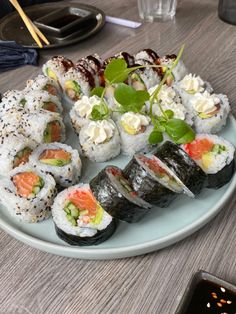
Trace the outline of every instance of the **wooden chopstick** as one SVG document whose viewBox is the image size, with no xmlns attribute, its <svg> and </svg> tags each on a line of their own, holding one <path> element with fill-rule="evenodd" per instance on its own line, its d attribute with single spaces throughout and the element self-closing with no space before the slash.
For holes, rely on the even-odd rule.
<svg viewBox="0 0 236 314">
<path fill-rule="evenodd" d="M 41 42 L 34 28 L 30 22 L 29 21 L 26 15 L 19 4 L 17 0 L 9 0 L 11 3 L 13 5 L 20 15 L 25 24 L 29 31 L 31 35 L 39 47 L 41 48 L 43 47 Z"/>
<path fill-rule="evenodd" d="M 50 43 L 43 33 L 39 30 L 37 26 L 32 22 L 28 16 L 27 16 L 29 21 L 34 29 L 36 33 L 46 45 L 50 45 Z"/>
</svg>

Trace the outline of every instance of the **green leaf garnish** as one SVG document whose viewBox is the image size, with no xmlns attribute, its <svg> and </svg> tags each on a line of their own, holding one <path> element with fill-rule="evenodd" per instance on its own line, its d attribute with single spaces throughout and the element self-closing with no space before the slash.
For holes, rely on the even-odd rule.
<svg viewBox="0 0 236 314">
<path fill-rule="evenodd" d="M 164 111 L 166 116 L 170 119 L 172 119 L 174 116 L 174 112 L 171 110 L 166 110 Z"/>
<path fill-rule="evenodd" d="M 195 138 L 195 134 L 191 127 L 184 121 L 180 119 L 174 119 L 174 118 L 167 121 L 165 126 L 166 128 L 166 132 L 173 141 L 178 144 L 184 144 L 193 141 Z"/>
<path fill-rule="evenodd" d="M 123 83 L 120 83 L 116 89 L 115 88 L 114 96 L 116 100 L 122 107 L 122 112 L 126 112 L 131 111 L 137 113 L 141 112 L 142 109 L 144 105 L 145 101 L 149 100 L 150 96 L 148 92 L 140 90 L 135 90 L 134 88 Z"/>
<path fill-rule="evenodd" d="M 129 71 L 127 71 L 127 63 L 122 59 L 113 59 L 107 66 L 104 72 L 105 78 L 110 84 L 117 83 L 121 83 L 125 81 L 128 77 Z"/>
<path fill-rule="evenodd" d="M 104 90 L 105 88 L 100 86 L 98 87 L 96 87 L 91 90 L 90 95 L 90 96 L 94 96 L 94 95 L 99 97 L 100 98 L 101 98 L 104 92 Z"/>
<path fill-rule="evenodd" d="M 154 129 L 149 136 L 148 140 L 150 144 L 154 144 L 152 145 L 159 143 L 163 141 L 163 136 L 162 132 L 160 132 Z"/>
<path fill-rule="evenodd" d="M 94 106 L 92 110 L 91 117 L 91 119 L 96 121 L 101 120 L 107 119 L 109 115 L 109 109 L 107 105 L 104 101 L 101 101 L 100 104 Z"/>
</svg>

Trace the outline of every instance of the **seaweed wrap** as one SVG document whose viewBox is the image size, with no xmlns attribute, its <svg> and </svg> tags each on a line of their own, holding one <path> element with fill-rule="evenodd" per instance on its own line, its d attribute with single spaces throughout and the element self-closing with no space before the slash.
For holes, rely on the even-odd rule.
<svg viewBox="0 0 236 314">
<path fill-rule="evenodd" d="M 162 162 L 166 164 L 175 175 L 182 183 L 184 191 L 188 196 L 193 197 L 198 194 L 199 194 L 201 190 L 204 186 L 206 182 L 206 175 L 200 167 L 190 158 L 188 154 L 177 145 L 171 142 L 167 141 L 164 144 L 157 148 L 154 155 L 158 157 Z"/>
<path fill-rule="evenodd" d="M 37 169 L 29 165 L 24 165 L 14 169 L 9 173 L 8 177 L 0 181 L 0 201 L 2 205 L 6 207 L 11 215 L 22 221 L 32 223 L 38 222 L 51 216 L 51 208 L 56 192 L 56 184 L 52 176 L 44 173 Z"/>
<path fill-rule="evenodd" d="M 57 235 L 64 241 L 72 245 L 82 246 L 89 245 L 96 245 L 103 242 L 112 236 L 116 229 L 116 222 L 102 207 L 97 201 L 92 192 L 88 184 L 81 184 L 70 187 L 58 194 L 52 207 L 52 215 Z"/>
<path fill-rule="evenodd" d="M 108 166 L 102 170 L 99 174 L 90 181 L 90 186 L 93 193 L 95 197 L 103 208 L 112 216 L 118 219 L 131 223 L 137 222 L 141 220 L 148 213 L 151 208 L 151 205 L 139 197 L 137 192 L 134 191 L 120 169 L 114 166 Z"/>
<path fill-rule="evenodd" d="M 82 164 L 79 155 L 78 151 L 74 149 L 68 145 L 60 143 L 55 142 L 53 143 L 40 145 L 35 149 L 31 155 L 29 160 L 32 165 L 37 168 L 46 173 L 50 173 L 54 178 L 57 184 L 58 184 L 62 187 L 66 187 L 70 186 L 79 182 L 81 172 Z"/>
<path fill-rule="evenodd" d="M 186 144 L 182 145 L 182 147 L 188 154 L 202 169 L 207 175 L 207 187 L 217 189 L 228 183 L 231 179 L 235 171 L 235 162 L 234 158 L 235 154 L 235 149 L 233 145 L 229 142 L 221 137 L 216 135 L 204 134 L 198 134 L 193 142 Z"/>
<path fill-rule="evenodd" d="M 134 191 L 138 192 L 139 197 L 148 202 L 156 205 L 160 207 L 165 207 L 169 206 L 172 201 L 176 198 L 177 194 L 167 187 L 167 183 L 165 187 L 162 180 L 161 181 L 154 171 L 149 167 L 148 168 L 148 163 L 145 163 L 145 156 L 140 154 L 136 154 L 129 163 L 123 171 L 125 176 L 133 188 Z M 160 169 L 164 172 L 166 170 Z"/>
</svg>

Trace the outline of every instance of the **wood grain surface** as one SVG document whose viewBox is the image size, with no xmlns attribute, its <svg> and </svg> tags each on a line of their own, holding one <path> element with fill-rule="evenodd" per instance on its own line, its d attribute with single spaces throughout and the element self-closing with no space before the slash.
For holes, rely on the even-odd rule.
<svg viewBox="0 0 236 314">
<path fill-rule="evenodd" d="M 233 197 L 216 218 L 199 231 L 181 242 L 154 253 L 128 259 L 104 261 L 85 261 L 59 257 L 38 251 L 15 240 L 0 230 L 0 314 L 28 314 L 121 313 L 142 313 L 173 314 L 193 273 L 200 269 L 204 269 L 236 284 L 236 197 Z M 178 2 L 178 8 L 175 20 L 163 23 L 143 24 L 139 29 L 129 29 L 124 27 L 108 24 L 104 28 L 98 35 L 74 46 L 56 50 L 41 51 L 40 66 L 52 55 L 64 54 L 73 60 L 95 52 L 107 57 L 121 50 L 133 53 L 143 48 L 149 47 L 157 50 L 160 55 L 177 51 L 182 43 L 187 44 L 183 59 L 189 68 L 211 82 L 217 92 L 226 93 L 230 98 L 234 114 L 236 114 L 236 27 L 222 22 L 217 18 L 217 0 L 184 0 Z M 136 0 L 87 0 L 86 3 L 98 6 L 109 15 L 138 20 Z M 40 67 L 26 66 L 0 75 L 0 93 L 10 89 L 22 89 L 26 80 L 33 77 L 40 72 Z"/>
</svg>

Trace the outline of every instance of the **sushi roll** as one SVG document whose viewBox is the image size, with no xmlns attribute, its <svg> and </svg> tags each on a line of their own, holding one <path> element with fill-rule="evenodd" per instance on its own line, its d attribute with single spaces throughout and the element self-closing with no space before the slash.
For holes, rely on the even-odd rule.
<svg viewBox="0 0 236 314">
<path fill-rule="evenodd" d="M 87 97 L 89 96 L 82 96 L 82 98 L 74 103 L 73 107 L 70 111 L 70 116 L 72 125 L 76 134 L 79 135 L 81 129 L 84 125 L 88 124 L 91 120 L 90 120 L 93 107 L 100 104 L 101 103 L 101 99 L 97 96 Z"/>
<path fill-rule="evenodd" d="M 138 222 L 150 212 L 151 205 L 138 197 L 138 193 L 134 191 L 127 180 L 122 172 L 118 167 L 112 166 L 108 166 L 101 171 L 97 176 L 90 181 L 90 186 L 93 193 L 95 197 L 103 208 L 107 212 L 113 217 L 130 223 Z"/>
<path fill-rule="evenodd" d="M 206 175 L 200 167 L 190 158 L 188 154 L 177 145 L 171 142 L 167 141 L 163 144 L 157 148 L 154 155 L 160 159 L 172 172 L 177 179 L 178 177 L 178 182 L 181 182 L 184 191 L 188 196 L 193 197 L 201 192 L 202 188 L 206 185 Z"/>
<path fill-rule="evenodd" d="M 116 222 L 101 206 L 94 196 L 88 184 L 80 184 L 71 187 L 58 194 L 52 207 L 52 214 L 56 232 L 60 239 L 72 245 L 82 246 L 91 245 L 97 245 L 105 241 L 112 236 L 116 229 Z"/>
<path fill-rule="evenodd" d="M 52 79 L 58 83 L 61 84 L 61 79 L 64 74 L 71 68 L 74 66 L 73 62 L 70 60 L 62 56 L 54 56 L 44 64 L 42 70 L 44 75 Z"/>
<path fill-rule="evenodd" d="M 46 91 L 38 90 L 34 91 L 32 91 L 25 94 L 25 99 L 26 101 L 25 108 L 29 110 L 29 111 L 33 111 L 41 109 L 44 109 L 48 111 L 62 113 L 63 109 L 60 101 L 58 97 L 54 95 L 50 94 Z"/>
<path fill-rule="evenodd" d="M 2 100 L 0 105 L 1 107 L 1 111 L 4 112 L 7 110 L 13 109 L 18 110 L 16 109 L 24 108 L 26 102 L 25 98 L 25 94 L 23 91 L 13 90 L 9 90 L 3 94 Z"/>
<path fill-rule="evenodd" d="M 174 190 L 174 189 L 182 192 L 176 181 L 175 181 L 161 161 L 158 162 L 156 157 L 148 158 L 144 155 L 140 154 L 136 154 L 129 163 L 124 170 L 124 175 L 127 179 L 131 185 L 134 191 L 137 192 L 139 197 L 148 202 L 156 205 L 160 207 L 165 207 L 169 206 L 171 202 L 175 199 L 177 195 Z M 173 184 L 168 184 L 171 182 Z"/>
<path fill-rule="evenodd" d="M 226 95 L 220 94 L 210 94 L 206 91 L 203 93 L 196 93 L 192 98 L 190 102 L 193 109 L 194 119 L 194 127 L 197 133 L 216 133 L 220 131 L 226 124 L 230 109 L 231 111 L 229 101 Z"/>
<path fill-rule="evenodd" d="M 136 64 L 137 63 L 139 63 L 139 60 L 146 60 L 151 63 L 154 64 L 155 64 L 156 61 L 159 57 L 155 51 L 151 49 L 146 49 L 142 50 L 136 54 L 134 56 Z"/>
<path fill-rule="evenodd" d="M 79 155 L 78 151 L 73 149 L 68 145 L 60 143 L 55 143 L 39 145 L 33 152 L 30 157 L 29 162 L 35 167 L 46 173 L 50 173 L 54 178 L 57 184 L 63 187 L 67 187 L 72 185 L 78 183 L 80 178 L 82 164 Z"/>
<path fill-rule="evenodd" d="M 81 99 L 83 95 L 89 96 L 90 94 L 91 89 L 95 88 L 95 83 L 93 75 L 81 65 L 75 65 L 77 66 L 70 69 L 66 72 L 62 78 L 62 87 L 66 95 L 70 101 L 75 101 Z"/>
<path fill-rule="evenodd" d="M 138 60 L 138 62 L 133 66 L 146 66 L 143 68 L 141 68 L 134 71 L 130 74 L 128 80 L 128 84 L 137 90 L 147 90 L 152 87 L 160 83 L 161 79 L 157 68 L 149 67 L 153 64 L 152 63 L 146 60 Z"/>
<path fill-rule="evenodd" d="M 143 114 L 136 113 L 130 112 L 126 112 L 117 119 L 116 123 L 120 134 L 121 142 L 121 150 L 124 155 L 133 156 L 137 152 L 141 151 L 145 151 L 145 152 L 149 151 L 148 139 L 154 127 L 151 124 L 151 119 L 147 116 Z"/>
<path fill-rule="evenodd" d="M 198 134 L 193 142 L 186 144 L 182 145 L 182 149 L 196 162 L 207 175 L 207 187 L 217 189 L 228 183 L 231 179 L 235 171 L 235 163 L 234 159 L 235 153 L 235 149 L 233 145 L 229 142 L 222 138 L 216 135 L 204 134 Z"/>
<path fill-rule="evenodd" d="M 104 61 L 104 65 L 105 67 L 114 59 L 122 59 L 126 62 L 128 67 L 130 67 L 134 66 L 135 61 L 133 56 L 126 52 L 120 52 L 118 53 L 113 56 L 108 58 Z"/>
<path fill-rule="evenodd" d="M 155 98 L 152 109 L 152 113 L 156 116 L 161 116 L 163 115 L 162 111 L 170 110 L 173 111 L 174 115 L 173 117 L 177 119 L 185 120 L 189 125 L 193 125 L 193 115 L 190 110 L 190 112 L 188 112 L 184 105 L 182 103 L 182 99 L 178 93 L 172 86 L 164 85 L 163 84 L 160 91 L 157 96 L 157 101 Z M 157 86 L 154 86 L 148 90 L 149 94 L 152 95 L 155 90 L 156 90 Z M 147 102 L 147 108 L 149 112 L 150 110 L 150 104 L 151 103 Z"/>
<path fill-rule="evenodd" d="M 188 71 L 184 64 L 182 60 L 179 60 L 178 64 L 177 65 L 173 70 L 171 75 L 167 78 L 167 82 L 165 82 L 169 85 L 171 85 L 174 83 L 172 82 L 177 82 L 181 80 L 184 76 L 188 74 Z M 172 55 L 166 55 L 157 59 L 155 63 L 161 66 L 161 68 L 159 68 L 159 73 L 163 78 L 168 67 L 171 67 L 173 63 L 176 59 L 178 57 L 174 54 L 170 54 Z"/>
<path fill-rule="evenodd" d="M 95 54 L 94 55 L 90 55 L 77 61 L 76 65 L 84 67 L 86 70 L 90 72 L 94 79 L 95 85 L 96 86 L 104 85 L 103 84 L 103 79 L 100 74 L 102 70 L 103 66 L 103 62 L 99 55 Z"/>
<path fill-rule="evenodd" d="M 47 76 L 41 75 L 39 75 L 33 79 L 31 79 L 26 82 L 26 86 L 24 90 L 27 93 L 33 91 L 46 91 L 50 94 L 59 98 L 61 98 L 61 89 L 57 81 L 58 80 L 53 80 L 53 79 Z"/>
<path fill-rule="evenodd" d="M 81 128 L 79 135 L 79 139 L 82 151 L 84 156 L 88 157 L 91 161 L 98 162 L 104 162 L 113 158 L 120 154 L 120 138 L 118 130 L 114 122 L 110 118 L 109 120 L 92 121 L 87 124 Z"/>
<path fill-rule="evenodd" d="M 51 112 L 41 109 L 34 112 L 28 113 L 23 116 L 21 124 L 24 130 L 24 134 L 32 138 L 38 143 L 65 142 L 65 127 L 61 117 L 58 113 Z"/>
<path fill-rule="evenodd" d="M 37 145 L 37 143 L 32 139 L 26 137 L 20 134 L 10 133 L 4 139 L 1 144 L 0 157 L 0 174 L 3 176 L 7 176 L 9 172 L 10 171 L 15 168 L 28 162 L 30 156 L 33 150 Z"/>
<path fill-rule="evenodd" d="M 2 205 L 6 207 L 11 215 L 18 218 L 20 220 L 25 222 L 34 223 L 47 218 L 51 215 L 51 206 L 56 193 L 55 185 L 56 184 L 52 176 L 32 167 L 28 165 L 23 165 L 25 166 L 18 167 L 12 170 L 9 174 L 7 178 L 0 181 L 0 201 Z"/>
</svg>

